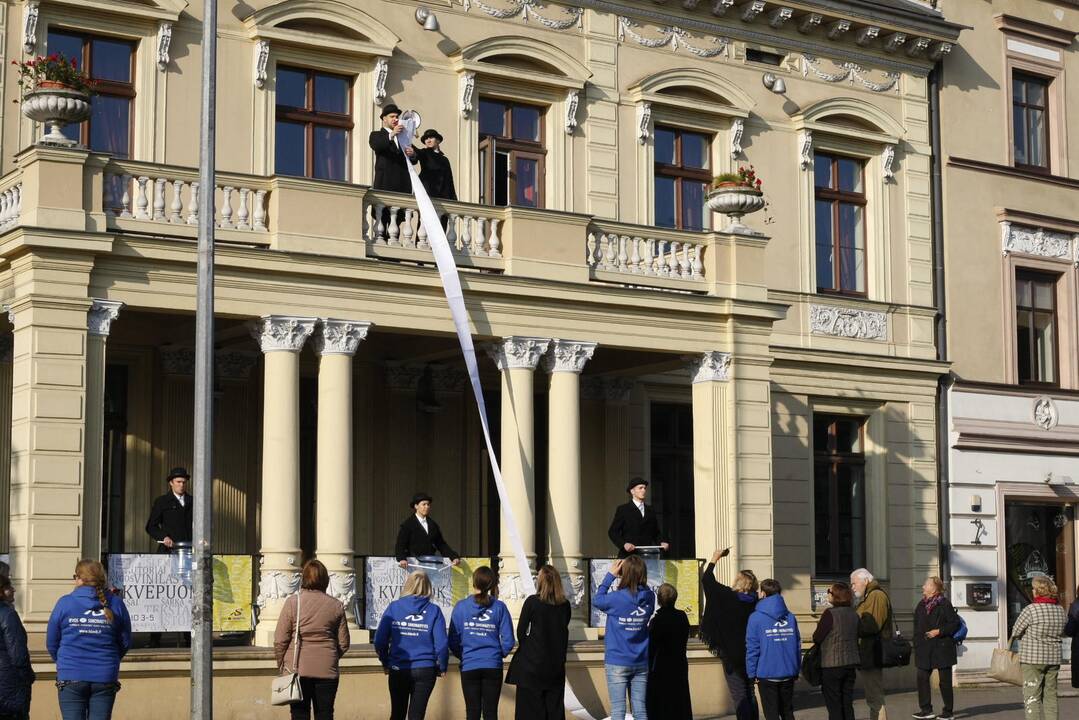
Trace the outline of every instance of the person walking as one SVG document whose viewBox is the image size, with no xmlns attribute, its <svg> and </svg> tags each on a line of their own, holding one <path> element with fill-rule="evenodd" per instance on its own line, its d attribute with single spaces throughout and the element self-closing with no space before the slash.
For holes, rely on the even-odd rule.
<svg viewBox="0 0 1079 720">
<path fill-rule="evenodd" d="M 689 685 L 687 649 L 690 626 L 686 613 L 675 607 L 678 597 L 678 590 L 672 585 L 664 583 L 656 591 L 658 609 L 649 627 L 648 663 L 649 668 L 646 698 L 646 706 L 649 717 L 667 720 L 693 720 Z"/>
<path fill-rule="evenodd" d="M 1012 631 L 1012 637 L 1020 641 L 1019 657 L 1023 678 L 1023 693 L 1026 720 L 1058 720 L 1057 690 L 1059 669 L 1062 662 L 1062 638 L 1067 619 L 1066 614 L 1057 602 L 1058 588 L 1050 578 L 1044 575 L 1033 578 L 1032 585 L 1034 597 L 1033 602 L 1025 607 L 1019 615 Z"/>
<path fill-rule="evenodd" d="M 310 720 L 313 711 L 315 720 L 332 720 L 334 716 L 334 704 L 339 684 L 339 659 L 349 650 L 350 640 L 344 605 L 326 593 L 329 583 L 329 574 L 324 564 L 317 560 L 310 560 L 302 567 L 301 590 L 285 600 L 275 631 L 274 649 L 279 673 L 284 672 L 287 663 L 297 650 L 291 646 L 295 639 L 297 624 L 299 628 L 298 667 L 291 669 L 299 674 L 302 701 L 289 705 L 292 720 Z"/>
<path fill-rule="evenodd" d="M 377 628 L 373 644 L 388 678 L 391 701 L 391 720 L 423 720 L 437 677 L 442 677 L 447 670 L 449 653 L 445 619 L 440 607 L 432 601 L 433 589 L 427 574 L 421 570 L 409 575 L 404 584 L 401 597 L 390 604 L 383 615 Z"/>
<path fill-rule="evenodd" d="M 914 633 L 913 637 L 914 661 L 917 673 L 917 685 L 920 710 L 911 716 L 916 720 L 953 720 L 953 705 L 952 668 L 957 662 L 956 644 L 953 637 L 960 629 L 959 615 L 944 594 L 944 586 L 940 577 L 930 575 L 922 586 L 923 596 L 914 611 Z M 943 709 L 939 715 L 932 713 L 931 678 L 933 670 L 937 671 Z"/>
<path fill-rule="evenodd" d="M 851 587 L 855 596 L 857 613 L 859 617 L 859 648 L 861 659 L 860 676 L 863 684 L 866 702 L 869 709 L 869 720 L 879 720 L 885 711 L 886 697 L 883 680 L 882 643 L 887 639 L 892 612 L 892 604 L 887 594 L 867 569 L 861 568 L 851 573 Z"/>
<path fill-rule="evenodd" d="M 705 607 L 700 629 L 701 640 L 707 644 L 710 652 L 721 659 L 731 700 L 736 712 L 736 720 L 758 720 L 759 714 L 755 693 L 746 675 L 745 650 L 746 629 L 758 599 L 758 580 L 751 570 L 740 570 L 729 588 L 715 579 L 715 564 L 731 552 L 728 548 L 721 551 L 716 549 L 704 571 L 702 581 L 705 597 Z"/>
<path fill-rule="evenodd" d="M 84 559 L 76 565 L 73 577 L 74 590 L 57 601 L 48 621 L 45 646 L 56 665 L 56 681 L 60 711 L 63 720 L 109 720 L 120 685 L 118 681 L 120 661 L 131 646 L 131 623 L 126 606 L 118 595 L 106 591 L 106 572 L 100 562 Z"/>
<path fill-rule="evenodd" d="M 14 589 L 7 572 L 1 572 L 0 577 L 0 720 L 28 720 L 31 696 L 31 689 L 36 677 L 31 665 L 25 629 L 14 607 Z"/>
<path fill-rule="evenodd" d="M 460 659 L 461 684 L 466 706 L 466 720 L 480 720 L 482 711 L 482 720 L 497 720 L 499 699 L 503 682 L 503 662 L 515 646 L 512 619 L 506 605 L 498 599 L 498 577 L 490 567 L 482 566 L 473 571 L 472 584 L 477 593 L 458 602 L 452 612 L 448 639 L 450 651 Z"/>
<path fill-rule="evenodd" d="M 827 594 L 830 607 L 823 612 L 812 637 L 814 643 L 820 646 L 822 691 L 830 720 L 854 720 L 853 694 L 856 677 L 856 669 L 860 664 L 858 641 L 859 618 L 852 606 L 854 594 L 846 583 L 837 582 L 830 587 Z"/>
<path fill-rule="evenodd" d="M 748 624 L 746 638 L 746 673 L 750 681 L 756 681 L 761 699 L 761 703 L 766 720 L 793 720 L 793 689 L 800 670 L 801 658 L 801 639 L 796 617 L 789 611 L 781 594 L 782 590 L 780 583 L 772 578 L 760 582 L 759 600 Z"/>
<path fill-rule="evenodd" d="M 655 607 L 655 594 L 647 585 L 647 571 L 644 561 L 638 556 L 632 555 L 622 560 L 615 561 L 597 590 L 593 600 L 593 606 L 606 613 L 605 636 L 605 669 L 611 708 L 611 718 L 625 718 L 627 689 L 634 720 L 647 720 L 646 697 L 647 690 L 649 637 L 648 624 Z M 620 580 L 619 590 L 611 592 L 611 587 L 616 577 Z"/>
<path fill-rule="evenodd" d="M 1071 638 L 1071 684 L 1073 688 L 1079 688 L 1079 598 L 1070 605 L 1064 632 L 1066 636 Z M 1077 597 L 1079 597 L 1079 588 L 1077 588 Z"/>
<path fill-rule="evenodd" d="M 518 648 L 512 659 L 505 682 L 516 687 L 515 720 L 565 720 L 563 700 L 565 685 L 565 666 L 568 647 L 568 628 L 573 610 L 565 596 L 561 578 L 552 566 L 544 565 L 539 569 L 536 580 L 536 592 L 524 601 L 517 626 Z"/>
</svg>

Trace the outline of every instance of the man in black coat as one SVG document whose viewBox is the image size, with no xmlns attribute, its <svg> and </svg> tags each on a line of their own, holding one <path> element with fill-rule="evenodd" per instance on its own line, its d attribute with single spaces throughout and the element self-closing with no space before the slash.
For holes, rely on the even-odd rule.
<svg viewBox="0 0 1079 720">
<path fill-rule="evenodd" d="M 445 541 L 438 525 L 429 516 L 432 498 L 425 493 L 416 493 L 410 504 L 415 512 L 401 524 L 395 547 L 395 556 L 401 567 L 407 567 L 407 557 L 414 557 L 439 555 L 450 558 L 455 566 L 459 563 L 459 556 Z"/>
<path fill-rule="evenodd" d="M 398 122 L 401 112 L 395 104 L 390 103 L 383 108 L 380 114 L 382 128 L 371 133 L 369 137 L 369 145 L 375 155 L 375 173 L 372 187 L 377 190 L 383 190 L 402 193 L 412 193 L 407 162 L 417 162 L 415 149 L 410 146 L 406 147 L 403 155 L 396 138 L 406 127 Z"/>
<path fill-rule="evenodd" d="M 654 510 L 644 502 L 647 491 L 648 481 L 641 478 L 635 478 L 628 483 L 627 490 L 631 496 L 631 501 L 617 508 L 608 532 L 609 537 L 618 550 L 618 558 L 624 558 L 636 552 L 637 546 L 659 546 L 664 552 L 670 548 L 665 536 L 660 530 L 657 516 Z"/>
<path fill-rule="evenodd" d="M 420 178 L 430 197 L 452 200 L 457 200 L 451 165 L 448 159 L 440 149 L 440 145 L 443 139 L 436 129 L 430 128 L 425 131 L 420 139 L 424 146 L 417 151 L 421 166 Z"/>
<path fill-rule="evenodd" d="M 186 492 L 191 477 L 184 467 L 176 467 L 171 470 L 167 477 L 169 491 L 155 500 L 145 527 L 147 533 L 159 543 L 157 551 L 161 553 L 170 553 L 177 542 L 192 542 L 193 508 L 193 497 Z"/>
</svg>

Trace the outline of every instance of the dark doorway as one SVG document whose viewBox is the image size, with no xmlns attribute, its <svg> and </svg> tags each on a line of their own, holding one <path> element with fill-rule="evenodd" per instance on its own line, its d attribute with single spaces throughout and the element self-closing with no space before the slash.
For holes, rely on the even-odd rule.
<svg viewBox="0 0 1079 720">
<path fill-rule="evenodd" d="M 670 547 L 668 557 L 677 559 L 697 557 L 697 549 L 702 553 L 710 552 L 709 548 L 695 549 L 695 523 L 694 500 L 692 407 L 688 404 L 652 403 L 650 413 L 651 479 L 651 501 L 659 517 L 661 527 L 669 537 Z"/>
<path fill-rule="evenodd" d="M 102 553 L 124 553 L 124 510 L 126 459 L 126 445 L 129 367 L 121 364 L 110 364 L 106 366 L 104 397 L 102 488 Z"/>
<path fill-rule="evenodd" d="M 1068 607 L 1075 598 L 1073 591 L 1076 583 L 1074 512 L 1075 506 L 1069 503 L 1051 503 L 1008 498 L 1005 502 L 1005 530 L 1007 582 L 1006 587 L 1008 630 L 1009 637 L 1019 613 L 1034 600 L 1032 585 L 1033 579 L 1038 576 L 1047 576 L 1058 586 L 1064 607 Z"/>
</svg>

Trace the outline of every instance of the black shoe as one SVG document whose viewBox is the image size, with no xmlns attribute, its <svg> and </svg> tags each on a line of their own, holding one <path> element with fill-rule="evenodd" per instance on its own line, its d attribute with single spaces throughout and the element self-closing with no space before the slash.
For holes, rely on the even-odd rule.
<svg viewBox="0 0 1079 720">
<path fill-rule="evenodd" d="M 915 720 L 937 720 L 937 716 L 931 712 L 922 712 L 914 713 L 911 717 Z"/>
</svg>

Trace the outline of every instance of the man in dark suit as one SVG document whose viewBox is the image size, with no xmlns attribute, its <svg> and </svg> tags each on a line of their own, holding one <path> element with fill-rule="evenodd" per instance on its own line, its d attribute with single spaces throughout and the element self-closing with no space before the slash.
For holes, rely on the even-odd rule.
<svg viewBox="0 0 1079 720">
<path fill-rule="evenodd" d="M 369 144 L 375 155 L 375 173 L 372 187 L 377 190 L 383 190 L 402 193 L 412 193 L 408 170 L 407 162 L 417 163 L 416 150 L 409 145 L 403 154 L 396 138 L 406 127 L 398 122 L 401 112 L 395 104 L 390 103 L 383 108 L 380 114 L 382 128 L 371 133 L 369 137 Z"/>
<path fill-rule="evenodd" d="M 660 546 L 664 552 L 670 548 L 665 536 L 660 530 L 657 516 L 653 508 L 645 504 L 644 500 L 647 492 L 648 481 L 641 478 L 635 478 L 628 483 L 627 490 L 631 496 L 631 501 L 618 507 L 607 534 L 618 550 L 618 557 L 623 558 L 635 553 L 638 546 Z"/>
<path fill-rule="evenodd" d="M 439 147 L 444 138 L 434 128 L 428 128 L 419 139 L 424 146 L 416 151 L 421 164 L 420 178 L 430 197 L 453 200 L 457 199 L 455 190 L 451 164 Z"/>
<path fill-rule="evenodd" d="M 193 509 L 193 498 L 186 492 L 191 477 L 184 467 L 176 467 L 171 470 L 167 477 L 169 491 L 155 500 L 145 527 L 147 533 L 159 543 L 157 553 L 170 553 L 177 542 L 191 543 L 192 539 Z"/>
<path fill-rule="evenodd" d="M 425 493 L 416 493 L 410 504 L 415 513 L 401 524 L 395 547 L 395 556 L 401 567 L 407 567 L 407 557 L 413 557 L 440 555 L 451 559 L 454 565 L 459 564 L 459 556 L 445 541 L 438 525 L 429 516 L 432 498 Z"/>
</svg>

